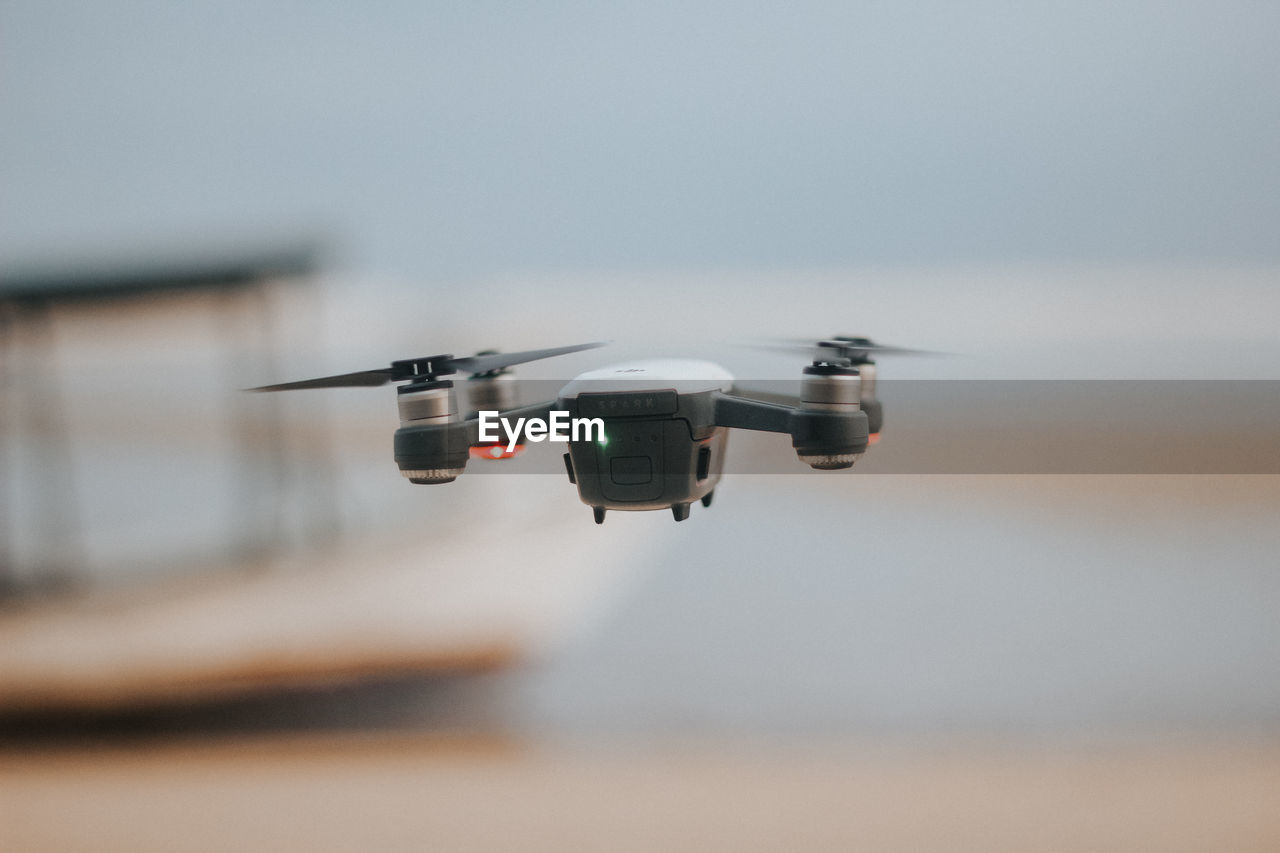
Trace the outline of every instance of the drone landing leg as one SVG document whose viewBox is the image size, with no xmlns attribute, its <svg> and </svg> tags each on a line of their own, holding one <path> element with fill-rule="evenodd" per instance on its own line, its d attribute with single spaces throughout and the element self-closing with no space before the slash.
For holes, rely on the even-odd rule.
<svg viewBox="0 0 1280 853">
<path fill-rule="evenodd" d="M 701 498 L 701 504 L 705 507 L 709 507 L 712 502 L 714 494 L 714 489 L 710 492 L 709 492 Z"/>
<path fill-rule="evenodd" d="M 671 509 L 674 518 L 677 522 L 682 521 L 688 518 L 690 514 L 690 503 L 679 503 L 672 505 Z"/>
<path fill-rule="evenodd" d="M 606 512 L 606 508 L 602 507 L 592 507 L 595 521 L 596 524 L 603 524 Z"/>
</svg>

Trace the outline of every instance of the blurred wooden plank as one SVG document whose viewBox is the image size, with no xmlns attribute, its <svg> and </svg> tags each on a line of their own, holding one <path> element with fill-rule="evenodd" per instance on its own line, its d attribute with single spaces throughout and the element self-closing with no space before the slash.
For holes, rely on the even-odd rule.
<svg viewBox="0 0 1280 853">
<path fill-rule="evenodd" d="M 411 673 L 482 671 L 540 652 L 568 633 L 617 581 L 639 545 L 640 526 L 615 526 L 611 536 L 599 535 L 584 509 L 551 501 L 541 511 L 513 512 L 500 524 L 451 529 L 440 523 L 438 538 L 413 530 L 396 541 L 356 540 L 330 553 L 296 557 L 267 571 L 238 571 L 164 587 L 16 608 L 0 616 L 0 713 L 44 708 L 97 709 L 162 703 L 314 683 Z"/>
<path fill-rule="evenodd" d="M 63 257 L 44 261 L 10 265 L 0 271 L 0 302 L 18 305 L 80 303 L 106 303 L 132 298 L 204 291 L 223 291 L 259 284 L 269 279 L 306 277 L 316 272 L 320 265 L 319 241 L 291 241 L 271 247 L 229 247 L 221 252 L 206 246 L 181 254 L 171 251 L 160 253 L 153 252 L 127 259 L 106 257 L 86 258 L 70 261 Z"/>
</svg>

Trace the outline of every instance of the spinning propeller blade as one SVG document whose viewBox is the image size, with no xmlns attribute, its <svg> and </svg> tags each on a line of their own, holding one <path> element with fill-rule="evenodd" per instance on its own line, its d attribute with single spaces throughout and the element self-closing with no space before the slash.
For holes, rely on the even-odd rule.
<svg viewBox="0 0 1280 853">
<path fill-rule="evenodd" d="M 263 392 L 317 388 L 354 387 L 372 387 L 403 379 L 424 378 L 453 374 L 460 371 L 478 374 L 493 372 L 519 364 L 603 346 L 607 342 L 593 342 L 564 347 L 509 353 L 499 353 L 455 358 L 449 354 L 394 362 L 390 367 L 252 388 L 247 390 Z"/>
<path fill-rule="evenodd" d="M 252 388 L 246 390 L 258 392 L 293 390 L 313 388 L 357 387 L 370 387 L 383 385 L 393 380 L 393 371 L 389 368 L 371 370 Z"/>
<path fill-rule="evenodd" d="M 608 342 L 593 342 L 563 347 L 510 353 L 497 353 L 452 359 L 451 363 L 457 371 L 468 372 L 475 374 L 493 372 L 510 366 L 603 346 Z"/>
<path fill-rule="evenodd" d="M 836 352 L 838 357 L 848 358 L 884 355 L 941 356 L 947 353 L 877 344 L 866 337 L 838 336 L 831 338 L 814 341 L 795 339 L 756 344 L 752 344 L 753 348 L 784 353 L 813 355 L 817 353 Z"/>
</svg>

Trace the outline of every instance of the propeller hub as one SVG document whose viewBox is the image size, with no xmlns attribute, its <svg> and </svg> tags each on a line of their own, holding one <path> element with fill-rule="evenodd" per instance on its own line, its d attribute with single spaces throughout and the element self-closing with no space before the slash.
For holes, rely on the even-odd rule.
<svg viewBox="0 0 1280 853">
<path fill-rule="evenodd" d="M 457 372 L 457 368 L 453 363 L 454 356 L 450 354 L 440 354 L 421 358 L 393 361 L 391 365 L 391 378 L 396 381 L 406 379 L 432 381 L 439 376 L 452 374 Z"/>
<path fill-rule="evenodd" d="M 855 365 L 873 363 L 868 351 L 875 346 L 869 339 L 840 337 L 817 342 L 818 351 L 825 356 L 829 352 L 839 359 Z"/>
</svg>

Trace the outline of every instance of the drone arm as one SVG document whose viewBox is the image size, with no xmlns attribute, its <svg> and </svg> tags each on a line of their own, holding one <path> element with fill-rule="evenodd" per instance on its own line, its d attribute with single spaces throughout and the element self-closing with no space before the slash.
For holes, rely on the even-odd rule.
<svg viewBox="0 0 1280 853">
<path fill-rule="evenodd" d="M 724 394 L 715 394 L 714 399 L 714 422 L 716 426 L 790 434 L 793 447 L 801 461 L 815 468 L 825 469 L 848 468 L 865 451 L 869 440 L 867 415 L 856 408 L 851 411 L 836 411 L 781 405 Z"/>
<path fill-rule="evenodd" d="M 766 384 L 748 385 L 735 384 L 732 390 L 735 395 L 758 401 L 803 408 L 797 392 L 789 393 L 782 390 L 785 384 L 778 382 L 771 382 Z M 867 415 L 870 434 L 874 436 L 881 432 L 883 424 L 883 404 L 874 397 L 861 397 L 860 408 Z M 868 367 L 864 364 L 860 369 L 863 375 L 862 390 L 866 391 Z"/>
<path fill-rule="evenodd" d="M 797 383 L 771 382 L 755 385 L 734 383 L 731 393 L 736 396 L 758 401 L 794 407 L 800 407 L 799 388 Z"/>
<path fill-rule="evenodd" d="M 792 433 L 792 414 L 797 410 L 793 407 L 721 393 L 714 395 L 714 422 L 716 426 L 769 432 Z"/>
</svg>

